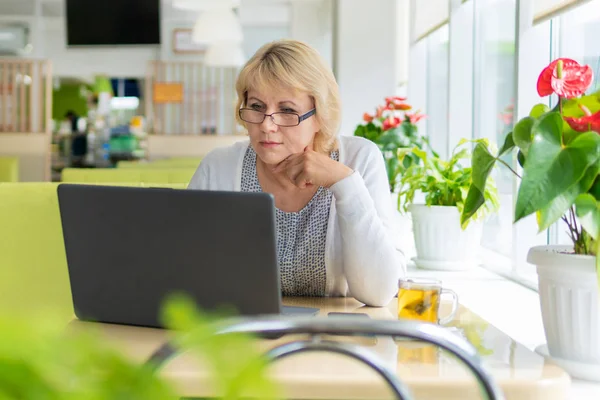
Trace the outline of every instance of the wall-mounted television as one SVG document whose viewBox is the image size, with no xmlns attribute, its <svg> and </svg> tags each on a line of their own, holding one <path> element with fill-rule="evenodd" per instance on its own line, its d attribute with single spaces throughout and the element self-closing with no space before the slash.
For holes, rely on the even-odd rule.
<svg viewBox="0 0 600 400">
<path fill-rule="evenodd" d="M 127 45 L 151 45 L 160 44 L 160 0 L 66 0 L 66 18 L 67 46 L 93 46 L 98 45 L 102 46 Z"/>
</svg>

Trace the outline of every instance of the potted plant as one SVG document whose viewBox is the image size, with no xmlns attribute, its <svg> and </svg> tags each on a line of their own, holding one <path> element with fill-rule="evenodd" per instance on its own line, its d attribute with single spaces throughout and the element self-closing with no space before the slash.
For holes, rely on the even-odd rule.
<svg viewBox="0 0 600 400">
<path fill-rule="evenodd" d="M 489 175 L 496 162 L 504 164 L 521 180 L 515 207 L 515 222 L 535 213 L 540 232 L 562 218 L 567 227 L 573 246 L 541 246 L 530 249 L 527 260 L 537 267 L 542 315 L 549 353 L 554 359 L 564 359 L 572 362 L 600 364 L 600 311 L 598 307 L 598 274 L 600 267 L 598 255 L 600 248 L 600 92 L 585 95 L 593 80 L 591 68 L 569 59 L 556 59 L 540 73 L 537 84 L 538 94 L 542 97 L 557 94 L 558 102 L 554 110 L 542 104 L 534 106 L 529 115 L 518 122 L 497 155 L 493 154 L 485 143 L 478 143 L 472 157 L 473 180 L 461 218 L 464 222 L 484 203 L 482 194 L 486 189 Z M 518 161 L 523 170 L 521 175 L 499 157 L 516 150 Z"/>
<path fill-rule="evenodd" d="M 422 148 L 427 141 L 425 137 L 420 135 L 416 124 L 427 116 L 419 112 L 410 112 L 412 106 L 407 103 L 405 97 L 394 96 L 385 98 L 385 104 L 378 106 L 374 115 L 364 113 L 363 118 L 365 123 L 357 126 L 354 135 L 365 138 L 375 143 L 381 151 L 385 161 L 391 193 L 395 194 L 400 174 L 414 163 L 419 161 L 417 157 L 409 154 L 400 162 L 397 156 L 399 148 Z"/>
<path fill-rule="evenodd" d="M 66 328 L 54 318 L 45 315 L 42 319 L 29 316 L 0 318 L 0 399 L 52 399 L 57 400 L 90 399 L 98 400 L 129 399 L 172 400 L 179 398 L 171 384 L 156 371 L 153 365 L 132 361 L 110 346 L 89 328 L 77 329 L 77 325 Z M 267 375 L 267 360 L 262 355 L 250 336 L 241 334 L 215 335 L 217 325 L 213 318 L 202 315 L 195 307 L 193 302 L 184 298 L 173 298 L 165 306 L 164 319 L 172 332 L 173 343 L 181 351 L 190 351 L 212 367 L 211 377 L 216 389 L 227 399 L 239 399 L 249 392 L 257 394 L 259 398 L 278 398 L 275 384 Z"/>
<path fill-rule="evenodd" d="M 482 232 L 482 219 L 499 207 L 497 192 L 493 183 L 487 185 L 482 196 L 484 200 L 481 207 L 468 218 L 461 221 L 461 217 L 472 178 L 472 169 L 461 165 L 459 161 L 470 158 L 470 150 L 463 145 L 471 142 L 463 139 L 454 149 L 449 160 L 444 162 L 434 151 L 430 155 L 418 148 L 399 150 L 398 160 L 403 161 L 406 156 L 411 154 L 421 160 L 421 163 L 414 163 L 405 171 L 400 180 L 399 198 L 404 210 L 411 213 L 414 226 L 414 236 L 417 256 L 414 261 L 419 268 L 456 271 L 468 269 L 475 265 Z M 424 193 L 425 204 L 414 204 L 415 195 L 418 191 Z M 484 139 L 475 141 L 485 143 Z"/>
<path fill-rule="evenodd" d="M 425 136 L 419 134 L 417 124 L 427 116 L 419 111 L 412 112 L 412 106 L 406 102 L 407 97 L 394 96 L 386 97 L 383 105 L 377 106 L 376 111 L 373 115 L 365 112 L 363 116 L 364 124 L 358 125 L 353 135 L 365 138 L 375 143 L 382 153 L 385 162 L 392 202 L 396 208 L 400 209 L 398 190 L 399 178 L 402 173 L 414 163 L 418 163 L 420 159 L 412 154 L 407 154 L 401 162 L 398 158 L 398 149 L 415 147 L 421 149 L 428 142 Z M 399 245 L 402 245 L 406 256 L 411 257 L 415 254 L 413 239 L 412 222 L 408 215 L 399 212 L 395 214 L 396 219 L 395 223 L 399 236 Z"/>
</svg>

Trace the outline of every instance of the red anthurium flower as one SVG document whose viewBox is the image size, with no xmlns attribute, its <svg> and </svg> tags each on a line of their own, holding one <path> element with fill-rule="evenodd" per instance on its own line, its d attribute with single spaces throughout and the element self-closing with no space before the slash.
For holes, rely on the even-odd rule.
<svg viewBox="0 0 600 400">
<path fill-rule="evenodd" d="M 583 66 L 571 59 L 561 58 L 554 61 L 543 70 L 538 79 L 537 86 L 538 94 L 543 97 L 555 93 L 561 97 L 566 98 L 574 98 L 580 96 L 588 89 L 592 82 L 593 78 L 593 70 L 587 65 Z M 562 62 L 562 67 L 559 72 L 559 62 Z"/>
<path fill-rule="evenodd" d="M 573 130 L 580 132 L 594 131 L 600 134 L 600 111 L 593 114 L 584 106 L 580 104 L 580 108 L 585 112 L 585 116 L 578 118 L 568 117 L 564 117 L 565 120 Z"/>
<path fill-rule="evenodd" d="M 405 97 L 396 96 L 392 96 L 390 97 L 386 97 L 385 99 L 386 103 L 401 102 L 403 102 L 407 100 L 407 98 Z"/>
<path fill-rule="evenodd" d="M 395 102 L 390 104 L 390 108 L 392 108 L 396 110 L 402 110 L 404 111 L 412 109 L 412 108 L 413 107 L 406 103 L 401 103 Z"/>
<path fill-rule="evenodd" d="M 408 117 L 411 124 L 416 124 L 421 120 L 427 117 L 427 115 L 416 112 L 418 113 L 406 113 L 406 117 Z"/>
<path fill-rule="evenodd" d="M 368 123 L 372 122 L 374 118 L 373 116 L 367 113 L 364 113 L 363 118 L 364 121 Z"/>
<path fill-rule="evenodd" d="M 390 116 L 390 117 L 385 119 L 383 123 L 383 130 L 386 131 L 393 128 L 397 127 L 401 122 L 399 118 L 397 117 Z"/>
</svg>

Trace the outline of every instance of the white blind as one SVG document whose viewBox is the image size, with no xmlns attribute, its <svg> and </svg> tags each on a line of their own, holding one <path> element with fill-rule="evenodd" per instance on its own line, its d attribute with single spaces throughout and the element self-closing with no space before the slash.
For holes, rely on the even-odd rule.
<svg viewBox="0 0 600 400">
<path fill-rule="evenodd" d="M 422 39 L 425 36 L 448 21 L 449 17 L 449 0 L 413 0 L 411 4 L 414 8 L 413 12 L 414 14 L 413 37 L 415 41 Z"/>
<path fill-rule="evenodd" d="M 534 22 L 537 22 L 551 18 L 569 9 L 589 1 L 590 0 L 534 0 Z"/>
</svg>

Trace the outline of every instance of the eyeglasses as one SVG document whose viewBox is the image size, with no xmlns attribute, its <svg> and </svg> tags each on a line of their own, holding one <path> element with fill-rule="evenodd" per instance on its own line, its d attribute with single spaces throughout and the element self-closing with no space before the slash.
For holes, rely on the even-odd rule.
<svg viewBox="0 0 600 400">
<path fill-rule="evenodd" d="M 283 127 L 290 127 L 297 126 L 304 120 L 310 117 L 316 113 L 316 109 L 313 109 L 302 115 L 296 113 L 282 112 L 278 112 L 270 114 L 266 114 L 260 111 L 249 108 L 241 108 L 239 112 L 240 119 L 246 122 L 254 124 L 261 124 L 267 116 L 271 118 L 272 122 L 277 125 Z"/>
</svg>

